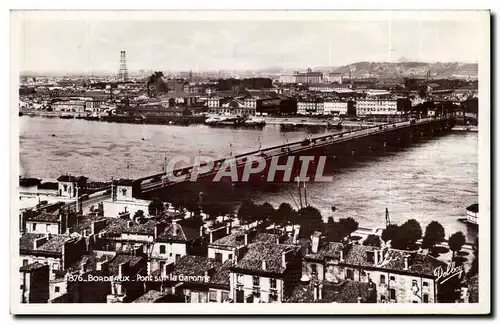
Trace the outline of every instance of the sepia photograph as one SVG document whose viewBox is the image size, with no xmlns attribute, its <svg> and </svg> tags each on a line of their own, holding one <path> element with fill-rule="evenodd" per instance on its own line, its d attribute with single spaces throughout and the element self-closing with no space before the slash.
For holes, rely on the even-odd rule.
<svg viewBox="0 0 500 324">
<path fill-rule="evenodd" d="M 490 312 L 490 11 L 32 11 L 12 10 L 11 15 L 11 264 L 11 312 L 17 314 L 62 313 L 131 314 L 291 314 L 486 314 Z"/>
</svg>

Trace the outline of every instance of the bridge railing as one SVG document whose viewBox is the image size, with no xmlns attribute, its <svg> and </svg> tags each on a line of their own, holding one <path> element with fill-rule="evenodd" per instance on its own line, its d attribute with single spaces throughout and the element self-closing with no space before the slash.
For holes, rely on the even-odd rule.
<svg viewBox="0 0 500 324">
<path fill-rule="evenodd" d="M 422 119 L 414 119 L 393 123 L 388 123 L 371 126 L 365 128 L 320 136 L 315 138 L 309 139 L 316 147 L 326 146 L 340 139 L 344 140 L 366 136 L 373 134 L 386 132 L 388 130 L 394 130 L 418 124 L 422 124 L 438 120 L 444 120 L 448 117 L 430 117 Z M 310 144 L 303 146 L 304 140 L 278 145 L 237 155 L 219 159 L 214 161 L 214 169 L 201 174 L 210 174 L 218 171 L 218 167 L 220 167 L 225 160 L 232 159 L 236 160 L 237 165 L 246 162 L 246 158 L 258 154 L 266 156 L 269 158 L 283 154 L 291 154 L 310 149 Z M 186 175 L 190 175 L 193 168 L 202 166 L 200 165 L 195 165 L 178 169 L 168 174 L 164 172 L 137 180 L 138 181 L 150 180 L 160 177 L 160 181 L 145 183 L 141 183 L 141 190 L 155 189 L 159 186 L 161 187 L 166 185 L 175 183 L 175 181 L 171 181 L 168 176 L 175 175 L 175 176 Z M 278 152 L 278 155 L 269 155 L 265 154 L 283 148 L 288 148 L 289 150 Z M 318 145 L 314 144 L 319 141 L 323 142 Z M 298 145 L 298 148 L 293 149 L 291 148 Z"/>
</svg>

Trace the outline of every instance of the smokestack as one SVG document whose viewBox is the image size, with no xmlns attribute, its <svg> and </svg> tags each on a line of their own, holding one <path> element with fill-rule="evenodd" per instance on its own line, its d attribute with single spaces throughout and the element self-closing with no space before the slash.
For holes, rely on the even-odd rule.
<svg viewBox="0 0 500 324">
<path fill-rule="evenodd" d="M 248 233 L 245 233 L 244 238 L 244 242 L 245 246 L 248 245 Z"/>
<path fill-rule="evenodd" d="M 209 236 L 209 243 L 213 243 L 213 233 L 210 229 Z"/>
<path fill-rule="evenodd" d="M 408 255 L 405 255 L 404 258 L 404 270 L 408 270 L 409 264 Z"/>
<path fill-rule="evenodd" d="M 315 302 L 318 298 L 318 284 L 316 283 L 314 284 L 313 293 L 313 299 Z"/>
<path fill-rule="evenodd" d="M 200 226 L 200 236 L 203 236 L 204 234 L 204 227 L 202 226 Z"/>
<path fill-rule="evenodd" d="M 262 260 L 262 270 L 266 271 L 267 269 L 267 264 L 266 260 Z"/>
<path fill-rule="evenodd" d="M 344 260 L 344 252 L 342 248 L 340 251 L 340 262 L 343 262 Z"/>
<path fill-rule="evenodd" d="M 378 250 L 374 250 L 374 264 L 378 264 L 379 262 L 379 255 Z"/>
<path fill-rule="evenodd" d="M 286 258 L 287 254 L 288 251 L 284 251 L 283 253 L 282 251 L 282 265 L 285 269 L 286 267 L 286 260 L 287 262 Z"/>
<path fill-rule="evenodd" d="M 319 284 L 318 289 L 318 299 L 321 300 L 322 300 L 322 294 L 323 284 Z"/>
<path fill-rule="evenodd" d="M 227 222 L 229 223 L 226 223 L 226 235 L 230 235 L 231 231 L 231 223 Z"/>
</svg>

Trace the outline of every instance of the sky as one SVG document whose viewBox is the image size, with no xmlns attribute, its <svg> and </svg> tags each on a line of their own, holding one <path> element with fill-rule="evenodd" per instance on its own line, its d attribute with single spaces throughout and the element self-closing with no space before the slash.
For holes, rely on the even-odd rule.
<svg viewBox="0 0 500 324">
<path fill-rule="evenodd" d="M 267 20 L 258 21 L 252 20 L 209 21 L 137 20 L 57 19 L 38 19 L 31 17 L 20 24 L 20 66 L 22 71 L 115 72 L 119 69 L 120 50 L 126 50 L 128 69 L 132 71 L 144 70 L 181 71 L 248 70 L 274 67 L 295 69 L 311 67 L 340 66 L 360 61 L 376 61 L 393 62 L 402 58 L 413 61 L 436 62 L 477 62 L 482 48 L 479 25 L 463 19 L 449 20 L 396 19 L 358 20 L 321 20 L 317 21 L 281 20 L 277 21 Z"/>
</svg>

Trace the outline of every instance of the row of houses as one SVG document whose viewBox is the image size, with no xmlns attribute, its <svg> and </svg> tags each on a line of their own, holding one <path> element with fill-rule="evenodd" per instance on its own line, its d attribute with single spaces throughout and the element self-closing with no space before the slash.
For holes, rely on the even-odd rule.
<svg viewBox="0 0 500 324">
<path fill-rule="evenodd" d="M 272 226 L 268 229 L 240 228 L 237 221 L 214 222 L 200 217 L 189 217 L 180 213 L 160 216 L 148 215 L 146 201 L 142 206 L 144 213 L 141 218 L 135 218 L 132 209 L 137 203 L 131 196 L 131 182 L 119 181 L 113 190 L 117 197 L 111 199 L 110 204 L 118 202 L 121 209 L 105 209 L 103 214 L 84 215 L 55 210 L 34 211 L 24 222 L 24 233 L 19 240 L 21 289 L 21 303 L 48 302 L 54 303 L 75 302 L 125 303 L 129 302 L 246 303 L 315 302 L 430 303 L 439 302 L 439 292 L 444 281 L 436 276 L 434 269 L 441 267 L 446 268 L 446 264 L 424 253 L 395 250 L 389 244 L 378 247 L 359 245 L 346 240 L 342 242 L 329 242 L 321 232 L 316 232 L 309 238 L 299 238 L 297 229 L 290 231 Z M 49 223 L 56 226 L 36 226 Z"/>
</svg>

